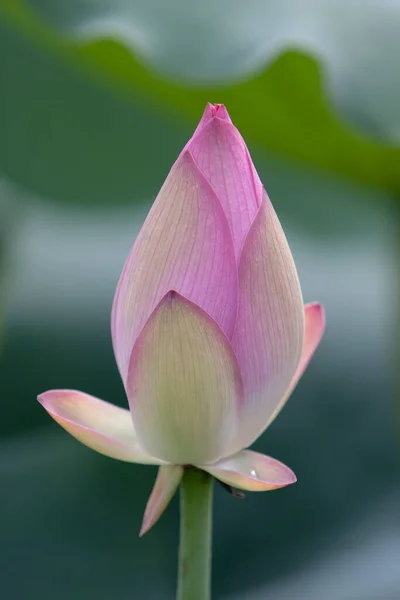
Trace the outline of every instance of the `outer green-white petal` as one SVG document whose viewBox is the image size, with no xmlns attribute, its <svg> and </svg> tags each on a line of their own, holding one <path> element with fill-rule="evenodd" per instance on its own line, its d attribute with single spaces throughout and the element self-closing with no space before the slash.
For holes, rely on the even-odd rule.
<svg viewBox="0 0 400 600">
<path fill-rule="evenodd" d="M 296 478 L 293 472 L 286 466 L 282 463 L 268 456 L 249 450 L 244 450 L 232 456 L 224 459 L 213 465 L 198 467 L 208 472 L 221 481 L 233 487 L 250 491 L 268 491 L 289 485 L 296 482 Z"/>
<path fill-rule="evenodd" d="M 104 455 L 120 460 L 145 464 L 161 464 L 164 462 L 151 456 L 142 449 L 137 438 L 129 411 L 111 404 L 85 393 L 73 390 L 50 390 L 38 396 L 38 400 L 55 421 L 73 436 L 88 447 Z"/>
<path fill-rule="evenodd" d="M 140 537 L 149 531 L 158 520 L 168 505 L 174 495 L 183 475 L 183 467 L 176 465 L 166 465 L 160 467 L 158 473 L 156 481 L 146 507 L 140 533 Z"/>
<path fill-rule="evenodd" d="M 172 464 L 201 464 L 214 462 L 229 453 L 228 449 L 235 437 L 238 424 L 238 405 L 241 399 L 241 382 L 237 361 L 225 336 L 216 323 L 200 308 L 174 292 L 170 292 L 164 297 L 147 322 L 133 349 L 128 374 L 127 387 L 133 419 L 139 440 L 149 453 L 160 457 Z"/>
</svg>

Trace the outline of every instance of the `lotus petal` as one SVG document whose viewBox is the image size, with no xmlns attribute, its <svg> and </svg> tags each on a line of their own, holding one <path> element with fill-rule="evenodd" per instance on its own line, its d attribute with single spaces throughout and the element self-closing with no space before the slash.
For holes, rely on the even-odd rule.
<svg viewBox="0 0 400 600">
<path fill-rule="evenodd" d="M 302 376 L 319 344 L 323 334 L 325 326 L 325 317 L 324 310 L 321 304 L 317 303 L 305 304 L 305 328 L 303 346 L 299 363 L 288 389 L 266 424 L 265 429 L 272 422 L 283 407 L 295 388 L 299 380 Z"/>
<path fill-rule="evenodd" d="M 134 423 L 140 441 L 149 453 L 162 457 L 165 461 L 174 464 L 202 464 L 214 462 L 229 453 L 227 449 L 235 438 L 238 424 L 238 412 L 242 391 L 238 364 L 227 339 L 216 323 L 200 308 L 173 291 L 164 297 L 147 322 L 134 347 L 130 363 L 127 389 Z"/>
<path fill-rule="evenodd" d="M 114 351 L 123 381 L 126 383 L 129 359 L 135 340 L 150 314 L 161 299 L 169 290 L 174 289 L 203 308 L 220 326 L 227 335 L 232 335 L 237 308 L 237 271 L 232 238 L 225 214 L 217 197 L 195 164 L 190 153 L 186 151 L 175 163 L 154 204 L 142 228 L 124 267 L 115 296 L 112 315 L 112 330 Z"/>
<path fill-rule="evenodd" d="M 131 416 L 128 410 L 121 408 L 82 392 L 73 390 L 51 390 L 38 395 L 38 400 L 55 421 L 73 436 L 88 447 L 107 456 L 124 461 L 146 464 L 161 464 L 164 462 L 153 457 L 146 453 L 141 447 L 136 436 Z"/>
<path fill-rule="evenodd" d="M 186 150 L 193 139 L 200 131 L 203 127 L 209 123 L 213 118 L 217 116 L 221 119 L 231 123 L 231 119 L 225 106 L 221 104 L 214 104 L 208 103 L 205 109 L 201 119 L 191 139 L 184 148 L 184 152 Z"/>
<path fill-rule="evenodd" d="M 199 467 L 212 475 L 221 481 L 235 488 L 251 491 L 267 491 L 283 487 L 292 484 L 297 481 L 293 472 L 286 466 L 282 463 L 268 456 L 249 450 L 244 450 L 234 455 L 224 459 L 213 465 Z"/>
<path fill-rule="evenodd" d="M 286 238 L 271 203 L 265 193 L 262 205 L 245 241 L 239 264 L 239 305 L 237 322 L 232 342 L 233 348 L 239 362 L 244 388 L 244 402 L 240 418 L 240 430 L 236 450 L 249 446 L 259 435 L 285 393 L 293 377 L 300 359 L 304 334 L 304 309 L 301 291 L 295 266 Z"/>
<path fill-rule="evenodd" d="M 146 507 L 141 528 L 139 535 L 142 536 L 150 530 L 159 519 L 174 495 L 183 475 L 184 470 L 181 466 L 173 465 L 160 466 L 156 481 Z"/>
<path fill-rule="evenodd" d="M 254 167 L 245 143 L 239 132 L 230 121 L 220 118 L 221 110 L 192 138 L 187 147 L 193 154 L 195 161 L 218 196 L 226 213 L 233 237 L 236 255 L 238 257 L 245 238 L 261 204 L 263 192 L 262 184 Z"/>
</svg>

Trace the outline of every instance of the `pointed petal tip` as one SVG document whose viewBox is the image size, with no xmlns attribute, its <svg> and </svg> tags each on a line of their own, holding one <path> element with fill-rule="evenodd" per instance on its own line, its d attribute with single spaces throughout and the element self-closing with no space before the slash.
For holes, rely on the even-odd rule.
<svg viewBox="0 0 400 600">
<path fill-rule="evenodd" d="M 141 538 L 150 530 L 150 526 L 149 526 L 143 521 L 141 528 L 139 532 L 139 538 Z"/>
<path fill-rule="evenodd" d="M 314 302 L 305 304 L 304 308 L 305 312 L 305 325 L 304 346 L 303 350 L 308 346 L 310 355 L 308 359 L 311 359 L 312 354 L 319 344 L 324 333 L 326 322 L 325 310 L 322 304 L 318 302 Z"/>
<path fill-rule="evenodd" d="M 256 486 L 254 491 L 263 491 L 279 489 L 293 484 L 297 482 L 297 478 L 294 472 L 288 467 L 279 461 L 272 459 L 274 462 L 275 471 L 273 476 L 271 474 L 270 481 L 266 484 L 261 474 L 256 476 L 251 476 L 252 484 L 249 484 Z"/>
<path fill-rule="evenodd" d="M 236 143 L 244 146 L 245 144 L 240 134 L 236 128 L 232 123 L 230 119 L 225 119 L 220 116 L 220 112 L 203 125 L 201 133 L 203 138 L 207 139 L 212 131 L 215 131 L 217 136 L 219 134 L 220 139 L 224 137 L 232 144 Z"/>
<path fill-rule="evenodd" d="M 155 518 L 153 519 L 149 518 L 145 513 L 139 532 L 138 537 L 141 538 L 150 531 L 157 522 L 161 516 L 161 514 Z"/>
<path fill-rule="evenodd" d="M 286 465 L 287 480 L 288 481 L 279 487 L 282 487 L 292 485 L 297 482 L 297 477 L 293 471 L 288 467 Z"/>
<path fill-rule="evenodd" d="M 225 106 L 221 104 L 217 104 L 207 103 L 206 107 L 200 120 L 191 138 L 182 153 L 184 152 L 186 148 L 201 130 L 214 119 L 218 119 L 227 121 L 231 123 L 231 120 Z"/>
<path fill-rule="evenodd" d="M 43 407 L 47 412 L 53 416 L 55 415 L 66 420 L 69 420 L 69 417 L 63 414 L 63 400 L 71 402 L 71 398 L 80 396 L 82 392 L 76 390 L 64 389 L 56 390 L 48 390 L 37 395 L 37 400 Z"/>
<path fill-rule="evenodd" d="M 323 304 L 319 302 L 315 301 L 305 305 L 305 309 L 308 310 L 312 311 L 319 319 L 322 324 L 325 325 L 326 316 L 325 315 L 325 310 Z"/>
<path fill-rule="evenodd" d="M 228 112 L 224 104 L 216 104 L 212 106 L 212 116 L 221 120 L 227 121 L 230 123 L 232 123 Z"/>
<path fill-rule="evenodd" d="M 48 404 L 49 398 L 52 392 L 51 390 L 48 390 L 37 395 L 37 398 L 38 402 L 44 406 L 45 406 Z M 60 393 L 63 393 L 64 391 L 65 390 L 60 390 Z"/>
<path fill-rule="evenodd" d="M 190 148 L 185 148 L 180 155 L 172 168 L 179 169 L 180 174 L 190 174 L 190 176 L 196 178 L 196 181 L 199 177 L 204 186 L 204 177 L 199 168 L 196 162 L 192 152 Z"/>
<path fill-rule="evenodd" d="M 185 163 L 185 162 L 196 165 L 193 155 L 190 149 L 186 148 L 182 152 L 178 158 L 177 161 Z"/>
<path fill-rule="evenodd" d="M 304 309 L 305 311 L 305 331 L 303 349 L 302 355 L 306 351 L 309 356 L 307 358 L 307 365 L 320 342 L 325 329 L 326 321 L 324 306 L 318 302 L 313 302 L 305 305 Z M 301 359 L 299 365 L 301 367 Z"/>
<path fill-rule="evenodd" d="M 161 299 L 149 317 L 148 321 L 155 316 L 158 310 L 168 303 L 180 305 L 184 308 L 185 306 L 188 307 L 196 314 L 200 317 L 206 319 L 210 325 L 218 331 L 225 341 L 229 343 L 229 339 L 216 320 L 196 302 L 190 299 L 185 295 L 179 292 L 174 289 L 170 289 Z"/>
<path fill-rule="evenodd" d="M 206 316 L 210 323 L 217 328 L 220 329 L 218 323 L 198 304 L 188 298 L 188 297 L 174 289 L 169 289 L 162 297 L 149 316 L 146 323 L 151 322 L 151 320 L 155 318 L 159 310 L 163 308 L 165 305 L 174 304 L 191 307 L 189 308 L 201 316 Z M 139 341 L 144 335 L 146 324 L 136 340 Z"/>
<path fill-rule="evenodd" d="M 46 396 L 47 392 L 42 392 L 44 393 L 38 394 L 36 398 L 39 403 L 44 407 L 45 407 L 46 403 Z"/>
<path fill-rule="evenodd" d="M 211 120 L 216 118 L 232 123 L 228 112 L 224 104 L 218 103 L 213 104 L 208 101 L 203 114 L 200 123 L 203 126 Z"/>
</svg>

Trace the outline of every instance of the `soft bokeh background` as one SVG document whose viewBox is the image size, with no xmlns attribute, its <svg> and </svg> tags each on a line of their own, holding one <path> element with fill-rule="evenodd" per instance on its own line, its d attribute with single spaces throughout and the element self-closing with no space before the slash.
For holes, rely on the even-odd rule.
<svg viewBox="0 0 400 600">
<path fill-rule="evenodd" d="M 154 529 L 140 541 L 138 535 L 143 510 L 156 474 L 156 468 L 123 464 L 93 453 L 65 434 L 34 401 L 37 394 L 49 388 L 77 388 L 124 406 L 126 402 L 113 357 L 109 329 L 111 301 L 121 268 L 148 209 L 175 158 L 192 131 L 206 101 L 225 102 L 248 143 L 258 169 L 285 228 L 296 260 L 306 301 L 321 300 L 327 309 L 327 330 L 323 342 L 288 406 L 255 447 L 289 464 L 299 477 L 296 486 L 268 494 L 249 494 L 241 503 L 216 486 L 213 585 L 215 599 L 397 600 L 400 596 L 400 545 L 398 449 L 395 376 L 398 330 L 398 238 L 400 219 L 400 1 L 355 2 L 268 0 L 201 2 L 149 0 L 0 0 L 0 283 L 1 287 L 0 378 L 0 578 L 3 597 L 13 600 L 169 599 L 174 597 L 178 524 L 177 497 Z"/>
</svg>

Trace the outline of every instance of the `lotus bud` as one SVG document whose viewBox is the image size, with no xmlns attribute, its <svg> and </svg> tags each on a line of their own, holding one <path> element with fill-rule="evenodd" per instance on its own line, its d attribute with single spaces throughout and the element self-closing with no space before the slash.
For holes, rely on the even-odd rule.
<svg viewBox="0 0 400 600">
<path fill-rule="evenodd" d="M 111 318 L 114 353 L 129 403 L 128 411 L 78 391 L 52 390 L 40 395 L 39 401 L 55 420 L 78 440 L 101 453 L 123 461 L 160 465 L 160 471 L 146 511 L 141 533 L 148 530 L 160 516 L 179 484 L 185 466 L 192 465 L 207 471 L 227 485 L 253 491 L 271 490 L 291 484 L 296 480 L 292 471 L 277 460 L 246 449 L 258 438 L 279 412 L 304 371 L 320 340 L 324 329 L 324 314 L 320 303 L 304 305 L 295 264 L 279 220 L 258 176 L 245 143 L 224 106 L 209 104 L 195 132 L 172 167 L 142 227 L 124 266 L 116 291 Z"/>
</svg>

